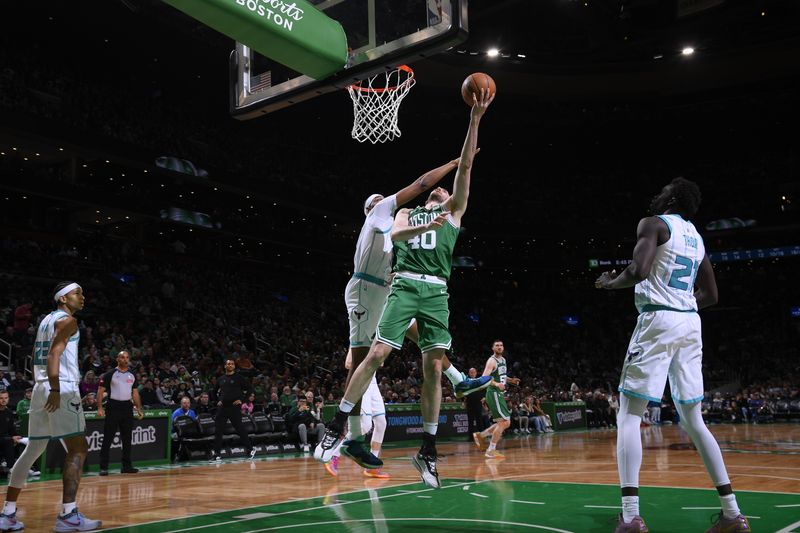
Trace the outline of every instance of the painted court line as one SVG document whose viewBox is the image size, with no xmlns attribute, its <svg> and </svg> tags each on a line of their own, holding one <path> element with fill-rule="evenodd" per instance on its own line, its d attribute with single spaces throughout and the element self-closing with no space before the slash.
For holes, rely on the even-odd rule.
<svg viewBox="0 0 800 533">
<path fill-rule="evenodd" d="M 611 509 L 622 509 L 622 506 L 613 506 L 593 505 L 584 505 L 585 508 L 590 508 Z"/>
<path fill-rule="evenodd" d="M 271 513 L 262 512 L 254 513 L 232 517 L 235 519 L 244 520 L 250 520 L 264 518 L 269 517 L 274 515 Z"/>
<path fill-rule="evenodd" d="M 799 526 L 800 528 L 800 521 L 798 521 L 780 530 L 775 532 L 776 533 L 793 533 Z"/>
<path fill-rule="evenodd" d="M 787 508 L 800 507 L 800 504 L 790 504 L 786 505 L 775 505 L 776 508 Z"/>
<path fill-rule="evenodd" d="M 429 499 L 433 498 L 431 496 L 423 495 L 419 495 L 416 497 L 425 499 Z"/>
<path fill-rule="evenodd" d="M 397 521 L 448 522 L 467 522 L 509 526 L 550 531 L 557 533 L 574 533 L 570 531 L 541 525 L 494 520 L 470 519 L 425 517 L 427 518 L 392 518 L 342 520 L 306 523 L 302 524 L 294 524 L 247 531 L 243 533 L 261 533 L 265 532 L 285 529 L 306 528 L 316 526 L 351 523 L 377 523 Z"/>
<path fill-rule="evenodd" d="M 488 496 L 482 494 L 471 492 L 468 493 L 470 494 L 477 497 L 484 498 L 488 498 Z"/>
<path fill-rule="evenodd" d="M 539 502 L 529 501 L 517 500 L 511 499 L 513 500 L 509 500 L 510 502 L 517 503 L 529 504 L 540 505 L 545 505 L 545 502 Z"/>
<path fill-rule="evenodd" d="M 718 510 L 721 508 L 717 507 L 682 507 L 683 510 Z"/>
</svg>

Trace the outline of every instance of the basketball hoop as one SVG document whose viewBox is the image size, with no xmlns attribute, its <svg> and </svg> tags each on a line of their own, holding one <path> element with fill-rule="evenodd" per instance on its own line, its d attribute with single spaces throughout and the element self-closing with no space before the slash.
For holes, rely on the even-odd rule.
<svg viewBox="0 0 800 533">
<path fill-rule="evenodd" d="M 353 103 L 354 119 L 352 138 L 361 142 L 368 140 L 374 144 L 381 142 L 391 141 L 402 134 L 397 125 L 399 105 L 415 83 L 414 71 L 406 65 L 402 65 L 393 70 L 382 73 L 347 87 Z"/>
</svg>

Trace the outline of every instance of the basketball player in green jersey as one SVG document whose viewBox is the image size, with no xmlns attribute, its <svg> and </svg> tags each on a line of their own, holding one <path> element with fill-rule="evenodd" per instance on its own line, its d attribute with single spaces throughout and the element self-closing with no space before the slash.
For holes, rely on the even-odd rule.
<svg viewBox="0 0 800 533">
<path fill-rule="evenodd" d="M 422 389 L 423 444 L 419 453 L 412 458 L 425 484 L 433 488 L 440 488 L 436 466 L 437 454 L 435 443 L 441 400 L 442 359 L 451 345 L 451 337 L 448 329 L 449 317 L 447 282 L 450 275 L 453 251 L 468 200 L 472 165 L 476 149 L 479 123 L 495 96 L 482 89 L 480 95 L 475 95 L 467 134 L 462 150 L 451 196 L 445 189 L 438 187 L 431 192 L 425 206 L 397 212 L 390 236 L 395 244 L 396 267 L 391 290 L 376 332 L 376 337 L 366 358 L 353 373 L 337 412 L 315 454 L 319 461 L 327 462 L 341 440 L 347 417 L 368 387 L 371 378 L 393 349 L 400 349 L 410 320 L 416 318 L 419 331 L 419 346 L 422 352 L 424 381 Z M 375 465 L 382 466 L 380 459 L 374 458 Z"/>
<path fill-rule="evenodd" d="M 494 424 L 482 432 L 473 433 L 473 437 L 480 450 L 485 448 L 485 439 L 491 435 L 491 441 L 485 454 L 487 458 L 503 459 L 504 455 L 495 449 L 502 437 L 503 433 L 510 425 L 510 411 L 503 394 L 508 384 L 519 384 L 519 379 L 507 377 L 507 368 L 503 340 L 494 340 L 492 347 L 492 355 L 487 360 L 483 374 L 483 376 L 492 376 L 492 382 L 486 390 L 486 403 L 491 413 Z"/>
</svg>

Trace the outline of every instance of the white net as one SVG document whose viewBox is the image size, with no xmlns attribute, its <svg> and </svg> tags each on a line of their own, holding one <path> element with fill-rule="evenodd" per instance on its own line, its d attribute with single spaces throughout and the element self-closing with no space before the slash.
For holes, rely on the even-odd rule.
<svg viewBox="0 0 800 533">
<path fill-rule="evenodd" d="M 360 142 L 369 141 L 374 144 L 393 140 L 402 135 L 398 125 L 398 110 L 401 102 L 415 83 L 414 73 L 410 67 L 403 65 L 394 70 L 379 74 L 361 82 L 349 86 L 348 91 L 353 102 L 354 118 L 352 137 Z"/>
</svg>

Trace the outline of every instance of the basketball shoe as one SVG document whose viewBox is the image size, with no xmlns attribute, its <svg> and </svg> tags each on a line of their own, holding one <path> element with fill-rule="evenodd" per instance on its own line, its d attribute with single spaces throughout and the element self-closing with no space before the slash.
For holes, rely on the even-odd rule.
<svg viewBox="0 0 800 533">
<path fill-rule="evenodd" d="M 493 459 L 504 459 L 505 455 L 495 449 L 496 450 L 487 450 L 485 454 L 485 457 Z"/>
<path fill-rule="evenodd" d="M 92 520 L 87 518 L 76 509 L 65 515 L 59 515 L 56 520 L 54 531 L 59 532 L 90 531 L 101 527 L 102 523 L 100 520 Z"/>
<path fill-rule="evenodd" d="M 455 397 L 459 399 L 474 392 L 485 389 L 490 385 L 492 379 L 491 376 L 483 376 L 476 378 L 468 378 L 462 373 L 463 380 L 455 386 Z"/>
<path fill-rule="evenodd" d="M 341 453 L 350 458 L 363 468 L 368 469 L 378 469 L 383 466 L 383 461 L 376 457 L 365 447 L 363 438 L 344 441 L 341 448 Z"/>
<path fill-rule="evenodd" d="M 0 531 L 19 531 L 24 529 L 24 524 L 16 519 L 16 512 L 7 515 L 0 512 Z"/>
<path fill-rule="evenodd" d="M 635 516 L 631 522 L 627 523 L 624 521 L 622 513 L 620 512 L 617 525 L 614 533 L 647 533 L 649 530 L 641 516 Z"/>
<path fill-rule="evenodd" d="M 330 461 L 324 464 L 326 470 L 331 476 L 338 477 L 338 468 L 339 456 L 333 456 Z"/>
<path fill-rule="evenodd" d="M 413 464 L 420 474 L 423 482 L 428 487 L 437 489 L 441 487 L 436 466 L 437 456 L 436 451 L 424 450 L 420 450 L 420 452 L 411 458 Z"/>
<path fill-rule="evenodd" d="M 380 468 L 375 469 L 365 469 L 363 472 L 364 476 L 372 478 L 385 479 L 389 479 L 391 476 Z"/>
<path fill-rule="evenodd" d="M 734 518 L 726 518 L 721 512 L 717 515 L 717 519 L 710 529 L 708 529 L 706 533 L 751 533 L 751 529 L 748 521 L 746 517 L 740 514 Z"/>
<path fill-rule="evenodd" d="M 315 448 L 313 456 L 316 460 L 327 464 L 333 456 L 337 448 L 343 440 L 343 428 L 336 424 L 336 418 L 327 427 L 324 435 Z"/>
</svg>

